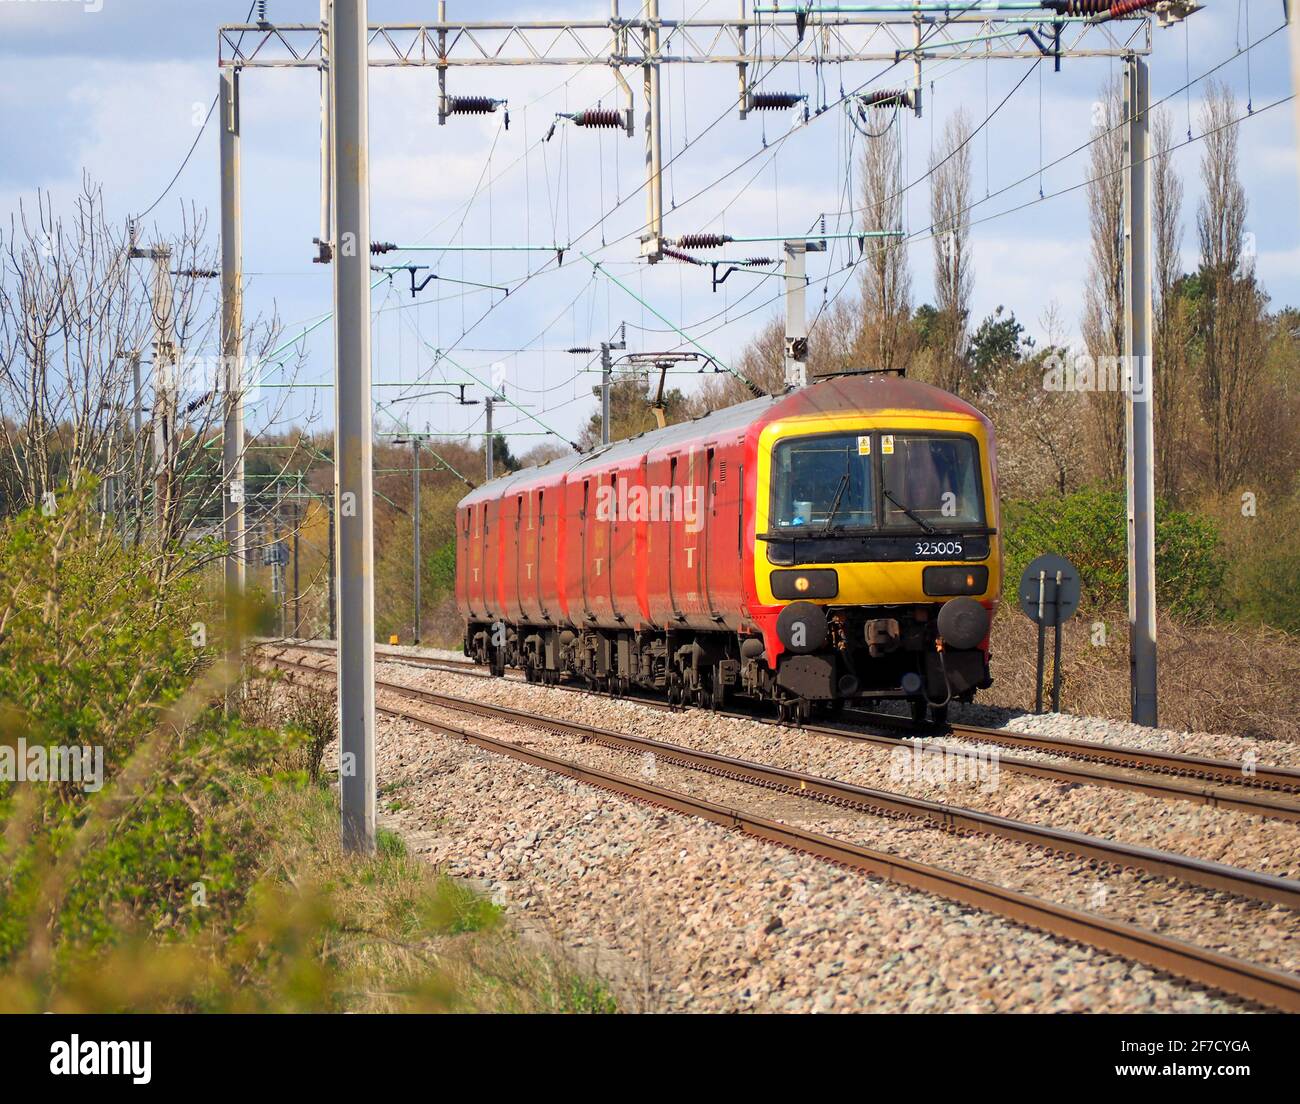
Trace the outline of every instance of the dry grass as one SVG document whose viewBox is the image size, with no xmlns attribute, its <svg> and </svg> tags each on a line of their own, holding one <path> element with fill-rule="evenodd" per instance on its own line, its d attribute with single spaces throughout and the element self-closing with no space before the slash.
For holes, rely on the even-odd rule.
<svg viewBox="0 0 1300 1104">
<path fill-rule="evenodd" d="M 319 899 L 326 906 L 313 921 L 320 926 L 318 956 L 337 998 L 348 1012 L 434 1011 L 489 1012 L 613 1012 L 617 1006 L 600 978 L 566 958 L 561 944 L 526 948 L 495 904 L 408 853 L 400 837 L 381 828 L 376 856 L 366 860 L 344 855 L 340 843 L 336 790 L 311 784 L 301 789 L 282 788 L 267 794 L 259 810 L 274 840 L 263 854 L 265 881 L 296 899 Z M 332 688 L 288 681 L 271 670 L 245 684 L 240 713 L 246 721 L 264 727 L 291 727 L 307 734 L 294 762 L 285 765 L 317 777 L 325 748 L 336 735 L 336 697 Z"/>
<path fill-rule="evenodd" d="M 278 794 L 268 814 L 290 829 L 282 832 L 267 856 L 269 877 L 289 887 L 329 886 L 330 919 L 320 952 L 344 982 L 340 994 L 345 1010 L 359 1012 L 448 1011 L 474 1012 L 616 1012 L 615 1003 L 600 979 L 579 971 L 555 955 L 540 953 L 521 944 L 497 907 L 466 886 L 440 874 L 419 858 L 408 854 L 399 836 L 381 830 L 376 856 L 360 860 L 342 854 L 335 797 L 330 790 L 310 787 Z"/>
<path fill-rule="evenodd" d="M 1159 651 L 1158 688 L 1161 727 L 1244 736 L 1260 740 L 1300 741 L 1300 640 L 1272 629 L 1221 625 L 1190 626 L 1162 617 L 1158 626 Z M 1105 615 L 1081 616 L 1063 627 L 1063 712 L 1125 720 L 1129 718 L 1129 673 L 1126 613 L 1122 610 Z M 1037 628 L 1017 610 L 1003 607 L 995 621 L 992 639 L 994 687 L 978 696 L 986 704 L 1028 710 L 1033 708 Z M 1101 647 L 1092 643 L 1095 622 L 1105 621 L 1107 643 Z M 1048 634 L 1046 668 L 1050 679 L 1052 635 Z"/>
</svg>

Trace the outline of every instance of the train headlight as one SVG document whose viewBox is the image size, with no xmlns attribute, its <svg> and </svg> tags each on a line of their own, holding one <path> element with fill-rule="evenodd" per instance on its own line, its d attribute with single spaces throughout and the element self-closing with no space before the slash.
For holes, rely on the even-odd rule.
<svg viewBox="0 0 1300 1104">
<path fill-rule="evenodd" d="M 838 573 L 833 569 L 773 571 L 769 576 L 773 595 L 777 600 L 788 600 L 806 598 L 833 599 L 838 593 Z"/>
<path fill-rule="evenodd" d="M 930 597 L 983 594 L 987 589 L 989 574 L 987 566 L 982 565 L 956 566 L 930 566 L 923 569 L 922 576 L 923 592 Z"/>
</svg>

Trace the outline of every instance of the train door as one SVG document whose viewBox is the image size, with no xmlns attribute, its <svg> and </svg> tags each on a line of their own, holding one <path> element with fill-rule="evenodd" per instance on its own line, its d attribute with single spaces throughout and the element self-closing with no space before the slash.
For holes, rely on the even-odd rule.
<svg viewBox="0 0 1300 1104">
<path fill-rule="evenodd" d="M 537 588 L 539 611 L 543 620 L 552 617 L 551 608 L 558 585 L 555 541 L 547 535 L 547 501 L 545 488 L 538 489 L 537 500 L 538 548 L 537 557 Z"/>
<path fill-rule="evenodd" d="M 685 464 L 676 464 L 670 492 L 665 503 L 671 514 L 667 523 L 674 540 L 671 562 L 674 608 L 680 619 L 705 626 L 709 625 L 703 591 L 703 549 L 705 495 L 704 484 L 706 460 L 703 450 L 691 449 L 686 453 Z"/>
<path fill-rule="evenodd" d="M 579 514 L 580 526 L 580 554 L 578 558 L 581 590 L 581 617 L 572 617 L 573 623 L 578 624 L 587 620 L 591 612 L 591 604 L 589 592 L 589 577 L 591 573 L 592 551 L 590 545 L 592 498 L 590 478 L 584 478 L 582 485 L 582 506 Z"/>
<path fill-rule="evenodd" d="M 466 560 L 466 590 L 468 604 L 471 616 L 480 617 L 484 615 L 482 560 L 481 504 L 473 503 L 468 506 L 466 516 L 468 552 Z"/>
<path fill-rule="evenodd" d="M 456 600 L 469 611 L 469 585 L 465 579 L 465 566 L 469 561 L 469 526 L 467 522 L 469 509 L 456 511 Z"/>
<path fill-rule="evenodd" d="M 681 544 L 680 536 L 677 532 L 677 526 L 671 521 L 671 506 L 674 496 L 680 493 L 678 474 L 679 457 L 675 455 L 669 459 L 668 471 L 667 496 L 660 496 L 660 501 L 668 504 L 669 508 L 668 517 L 652 515 L 651 525 L 667 535 L 666 577 L 668 603 L 673 621 L 682 621 L 684 617 L 677 595 L 678 586 L 676 564 Z"/>
<path fill-rule="evenodd" d="M 650 527 L 648 518 L 643 508 L 631 521 L 631 528 L 633 533 L 634 551 L 631 570 L 635 572 L 634 583 L 624 589 L 624 593 L 636 595 L 637 609 L 640 621 L 653 626 L 656 622 L 651 610 L 651 601 L 649 541 Z M 642 504 L 649 487 L 648 470 L 648 457 L 643 456 L 636 470 Z"/>
<path fill-rule="evenodd" d="M 677 457 L 661 454 L 647 457 L 642 469 L 643 484 L 646 489 L 638 530 L 642 540 L 642 580 L 640 586 L 644 598 L 648 619 L 654 625 L 666 628 L 676 627 L 677 622 L 673 590 L 673 551 L 676 541 L 671 526 L 664 521 L 658 506 L 675 480 Z"/>
<path fill-rule="evenodd" d="M 510 554 L 513 561 L 513 604 L 515 614 L 519 620 L 524 620 L 524 581 L 525 571 L 523 565 L 525 557 L 522 539 L 524 535 L 523 494 L 518 494 L 515 499 L 515 507 L 513 525 L 514 532 L 510 550 Z"/>
<path fill-rule="evenodd" d="M 701 590 L 704 610 L 714 622 L 718 620 L 713 591 L 713 580 L 718 566 L 714 561 L 714 538 L 716 527 L 718 490 L 716 460 L 714 447 L 707 447 L 705 457 L 705 467 L 701 498 L 698 504 L 699 520 Z"/>
<path fill-rule="evenodd" d="M 609 612 L 613 621 L 621 623 L 625 620 L 628 596 L 633 592 L 626 586 L 631 576 L 627 569 L 635 564 L 633 531 L 627 515 L 626 499 L 628 490 L 625 477 L 619 470 L 609 473 L 609 494 L 612 505 L 610 512 L 608 549 L 609 561 L 607 574 L 608 586 Z M 619 494 L 620 481 L 622 481 L 624 493 L 621 500 Z"/>
<path fill-rule="evenodd" d="M 483 583 L 484 616 L 490 618 L 498 618 L 499 578 L 499 554 L 494 544 L 496 538 L 497 500 L 488 500 L 482 504 L 482 553 L 481 572 Z"/>
<path fill-rule="evenodd" d="M 535 621 L 539 615 L 538 600 L 538 535 L 536 511 L 536 492 L 529 490 L 524 497 L 521 531 L 519 535 L 520 555 L 519 603 L 522 621 Z"/>
</svg>

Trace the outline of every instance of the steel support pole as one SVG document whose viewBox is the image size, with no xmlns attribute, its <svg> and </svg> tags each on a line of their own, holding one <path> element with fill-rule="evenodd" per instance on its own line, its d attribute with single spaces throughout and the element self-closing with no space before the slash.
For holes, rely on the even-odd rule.
<svg viewBox="0 0 1300 1104">
<path fill-rule="evenodd" d="M 327 606 L 328 638 L 337 642 L 337 600 L 336 571 L 337 555 L 335 513 L 335 500 L 333 496 L 326 496 L 324 500 L 327 512 L 328 585 Z"/>
<path fill-rule="evenodd" d="M 610 342 L 601 342 L 601 445 L 608 445 L 611 440 L 611 396 L 612 360 Z"/>
<path fill-rule="evenodd" d="M 803 241 L 786 241 L 784 245 L 784 272 L 786 313 L 785 326 L 784 378 L 787 387 L 795 388 L 804 386 L 807 382 L 806 355 L 806 259 Z"/>
<path fill-rule="evenodd" d="M 140 350 L 132 350 L 130 354 L 133 387 L 132 406 L 132 506 L 136 528 L 136 544 L 140 541 L 143 528 L 144 492 L 143 486 L 145 459 L 143 435 L 143 400 Z"/>
<path fill-rule="evenodd" d="M 743 60 L 738 66 L 738 97 L 739 117 L 742 121 L 747 117 L 749 96 L 748 81 L 748 66 Z M 746 28 L 744 24 L 747 18 L 746 11 L 746 0 L 739 0 L 739 16 L 742 25 L 737 27 L 737 39 L 738 51 L 742 57 L 746 55 Z"/>
<path fill-rule="evenodd" d="M 320 0 L 320 20 L 322 28 L 320 70 L 320 106 L 321 114 L 320 137 L 320 242 L 333 244 L 334 240 L 332 221 L 332 171 L 330 143 L 332 113 L 330 96 L 329 61 L 329 25 L 332 0 Z"/>
<path fill-rule="evenodd" d="M 167 541 L 173 506 L 174 450 L 176 399 L 174 324 L 174 290 L 171 269 L 171 249 L 169 245 L 153 246 L 150 251 L 153 267 L 152 308 L 154 327 L 153 388 L 154 398 L 152 414 L 154 450 L 155 517 L 158 541 Z"/>
<path fill-rule="evenodd" d="M 643 73 L 643 87 L 646 103 L 647 228 L 642 240 L 641 255 L 651 263 L 656 263 L 662 255 L 663 224 L 662 219 L 662 162 L 659 42 L 659 19 L 658 0 L 647 0 L 645 7 L 647 60 Z"/>
<path fill-rule="evenodd" d="M 246 584 L 244 474 L 242 287 L 242 231 L 239 96 L 239 73 L 235 68 L 222 68 L 219 76 L 220 124 L 221 232 L 222 385 L 224 390 L 223 462 L 223 527 L 228 550 L 225 562 L 225 604 L 227 623 L 227 659 L 233 680 L 242 662 L 241 606 Z"/>
<path fill-rule="evenodd" d="M 413 594 L 414 612 L 413 635 L 414 643 L 418 645 L 421 641 L 421 559 L 420 444 L 420 438 L 413 436 L 411 441 L 413 461 L 413 559 L 414 579 Z"/>
<path fill-rule="evenodd" d="M 438 30 L 438 121 L 440 126 L 445 124 L 448 109 L 446 90 L 446 30 Z M 446 9 L 445 0 L 439 0 L 438 9 L 438 19 L 440 24 L 446 22 Z"/>
<path fill-rule="evenodd" d="M 493 424 L 494 398 L 490 396 L 485 399 L 485 463 L 486 479 L 490 482 L 494 477 L 494 449 Z"/>
<path fill-rule="evenodd" d="M 332 108 L 331 163 L 334 169 L 334 284 L 336 435 L 336 522 L 338 590 L 338 667 L 342 841 L 345 850 L 368 853 L 374 850 L 376 805 L 374 727 L 374 663 L 372 427 L 370 352 L 367 0 L 334 0 L 331 15 L 330 97 Z"/>
<path fill-rule="evenodd" d="M 785 384 L 789 387 L 801 387 L 807 384 L 807 358 L 808 352 L 806 306 L 806 253 L 826 250 L 824 241 L 786 240 L 783 247 L 786 310 L 784 360 Z"/>
<path fill-rule="evenodd" d="M 1149 181 L 1147 167 L 1149 152 L 1149 92 L 1147 63 L 1135 55 L 1126 60 L 1124 80 L 1126 165 L 1124 184 L 1125 238 L 1125 293 L 1124 352 L 1127 385 L 1125 395 L 1128 580 L 1131 689 L 1131 718 L 1136 723 L 1154 727 L 1157 722 L 1157 651 L 1156 632 L 1154 462 L 1151 340 L 1153 326 Z"/>
</svg>

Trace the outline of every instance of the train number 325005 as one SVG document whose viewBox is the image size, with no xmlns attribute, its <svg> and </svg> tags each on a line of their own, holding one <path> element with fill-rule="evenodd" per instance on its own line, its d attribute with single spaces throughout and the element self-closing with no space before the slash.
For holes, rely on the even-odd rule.
<svg viewBox="0 0 1300 1104">
<path fill-rule="evenodd" d="M 957 558 L 963 556 L 963 544 L 959 539 L 950 541 L 919 541 L 915 543 L 914 555 L 918 558 L 925 558 L 944 557 Z"/>
</svg>

